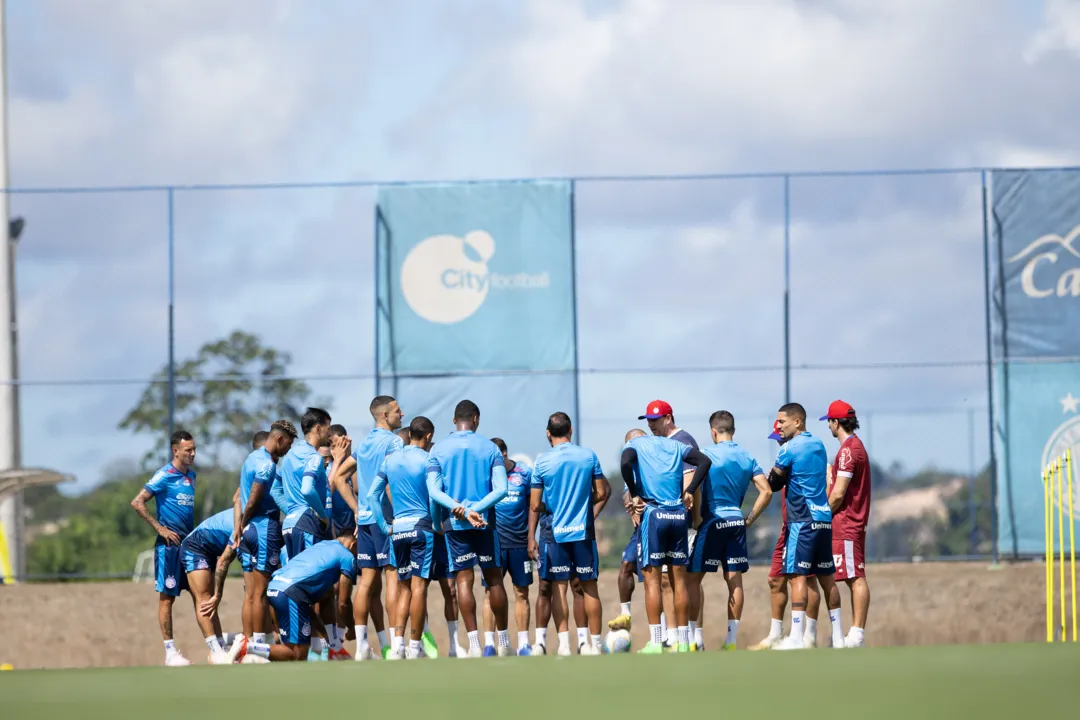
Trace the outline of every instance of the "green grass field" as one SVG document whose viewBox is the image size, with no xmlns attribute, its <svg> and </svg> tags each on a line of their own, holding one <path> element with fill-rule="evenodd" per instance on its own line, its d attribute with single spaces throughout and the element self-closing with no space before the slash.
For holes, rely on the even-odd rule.
<svg viewBox="0 0 1080 720">
<path fill-rule="evenodd" d="M 19 671 L 0 673 L 0 717 L 14 720 L 68 717 L 168 719 L 185 718 L 369 717 L 380 712 L 390 719 L 407 707 L 408 717 L 465 717 L 550 718 L 566 712 L 598 714 L 602 717 L 684 717 L 701 712 L 731 717 L 850 716 L 858 718 L 1027 718 L 1075 716 L 1080 665 L 1080 646 L 1031 644 L 864 649 L 857 651 L 746 652 L 687 655 L 458 660 L 216 667 Z"/>
</svg>

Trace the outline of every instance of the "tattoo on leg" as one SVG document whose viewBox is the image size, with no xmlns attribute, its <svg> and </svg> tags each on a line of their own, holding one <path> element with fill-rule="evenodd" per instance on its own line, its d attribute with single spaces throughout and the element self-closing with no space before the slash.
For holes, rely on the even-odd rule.
<svg viewBox="0 0 1080 720">
<path fill-rule="evenodd" d="M 173 639 L 173 633 L 172 620 L 171 616 L 165 619 L 163 626 L 164 631 L 167 636 L 167 639 Z"/>
</svg>

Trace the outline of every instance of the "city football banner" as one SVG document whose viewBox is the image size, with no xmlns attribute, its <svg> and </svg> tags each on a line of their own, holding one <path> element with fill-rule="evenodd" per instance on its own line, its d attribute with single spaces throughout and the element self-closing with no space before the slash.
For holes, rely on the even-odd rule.
<svg viewBox="0 0 1080 720">
<path fill-rule="evenodd" d="M 408 418 L 421 413 L 435 422 L 437 438 L 449 432 L 454 406 L 461 398 L 473 399 L 481 407 L 482 433 L 502 437 L 515 449 L 533 455 L 547 446 L 543 431 L 549 414 L 560 409 L 573 415 L 576 407 L 575 286 L 573 267 L 572 185 L 568 182 L 536 181 L 391 186 L 379 188 L 376 211 L 377 391 L 397 396 Z"/>
<path fill-rule="evenodd" d="M 1064 170 L 1029 171 L 995 171 L 992 175 L 992 253 L 995 257 L 993 278 L 996 312 L 994 330 L 996 424 L 1000 460 L 996 479 L 997 485 L 1000 548 L 1005 552 L 1040 553 L 1044 550 L 1044 502 L 1041 468 L 1071 448 L 1075 475 L 1080 446 L 1080 330 L 1080 172 Z M 1080 501 L 1074 479 L 1074 504 Z M 1067 518 L 1067 488 L 1063 498 Z"/>
</svg>

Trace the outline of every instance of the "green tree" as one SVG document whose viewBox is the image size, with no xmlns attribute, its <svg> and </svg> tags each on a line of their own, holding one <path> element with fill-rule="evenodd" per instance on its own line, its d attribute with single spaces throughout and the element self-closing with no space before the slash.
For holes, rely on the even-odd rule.
<svg viewBox="0 0 1080 720">
<path fill-rule="evenodd" d="M 201 467 L 224 467 L 234 463 L 249 446 L 252 434 L 280 417 L 295 418 L 300 416 L 311 395 L 311 388 L 303 381 L 284 378 L 291 362 L 290 354 L 264 345 L 257 336 L 237 330 L 227 337 L 203 345 L 194 357 L 177 363 L 175 425 L 192 433 L 197 440 Z M 169 403 L 168 370 L 167 365 L 155 375 L 138 402 L 119 423 L 119 429 L 154 435 L 157 439 L 155 446 L 144 458 L 144 464 L 155 465 L 167 456 L 168 407 Z M 318 405 L 329 407 L 329 400 L 319 400 Z"/>
</svg>

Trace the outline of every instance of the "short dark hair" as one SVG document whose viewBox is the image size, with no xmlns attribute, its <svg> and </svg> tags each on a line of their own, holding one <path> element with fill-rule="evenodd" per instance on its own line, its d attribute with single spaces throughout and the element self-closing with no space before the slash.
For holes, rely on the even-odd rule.
<svg viewBox="0 0 1080 720">
<path fill-rule="evenodd" d="M 297 432 L 295 427 L 291 421 L 280 419 L 271 424 L 270 432 L 272 433 L 276 432 L 287 436 L 290 438 L 295 440 L 297 436 Z"/>
<path fill-rule="evenodd" d="M 308 407 L 302 417 L 301 422 L 301 429 L 303 434 L 306 435 L 312 431 L 315 427 L 331 423 L 331 416 L 326 410 L 314 407 Z"/>
<path fill-rule="evenodd" d="M 411 439 L 411 435 L 410 426 L 404 426 L 395 431 L 395 434 L 404 441 L 408 441 Z"/>
<path fill-rule="evenodd" d="M 423 416 L 416 416 L 411 422 L 408 428 L 409 435 L 412 440 L 421 440 L 425 437 L 434 433 L 435 429 L 431 420 Z"/>
<path fill-rule="evenodd" d="M 478 407 L 472 400 L 461 400 L 455 407 L 454 418 L 454 422 L 469 421 L 480 416 L 480 412 Z"/>
<path fill-rule="evenodd" d="M 838 418 L 837 421 L 840 427 L 847 433 L 852 433 L 860 427 L 857 417 L 853 416 L 842 418 Z"/>
<path fill-rule="evenodd" d="M 396 401 L 394 397 L 386 395 L 379 395 L 372 400 L 369 406 L 369 410 L 373 417 L 375 416 L 377 411 L 389 405 L 391 403 Z"/>
<path fill-rule="evenodd" d="M 794 416 L 804 422 L 806 419 L 806 411 L 802 405 L 798 403 L 787 403 L 780 407 L 779 412 L 786 414 L 784 415 Z"/>
<path fill-rule="evenodd" d="M 508 449 L 505 441 L 498 437 L 494 437 L 490 439 L 499 449 L 503 453 L 507 453 Z"/>
<path fill-rule="evenodd" d="M 558 411 L 549 416 L 546 429 L 552 437 L 563 438 L 569 437 L 572 427 L 571 420 L 568 414 L 562 411 Z"/>
<path fill-rule="evenodd" d="M 260 430 L 255 433 L 252 439 L 252 446 L 253 450 L 260 448 L 264 445 L 270 433 L 265 430 Z"/>
<path fill-rule="evenodd" d="M 170 437 L 170 447 L 174 448 L 184 441 L 194 441 L 194 438 L 190 432 L 180 429 L 182 430 L 176 430 Z"/>
<path fill-rule="evenodd" d="M 720 410 L 715 412 L 710 416 L 709 421 L 710 427 L 718 433 L 725 434 L 733 434 L 735 430 L 735 420 L 733 414 L 725 410 Z"/>
<path fill-rule="evenodd" d="M 347 431 L 345 427 L 341 424 L 332 424 L 330 428 L 330 432 L 331 436 L 347 436 Z"/>
</svg>

